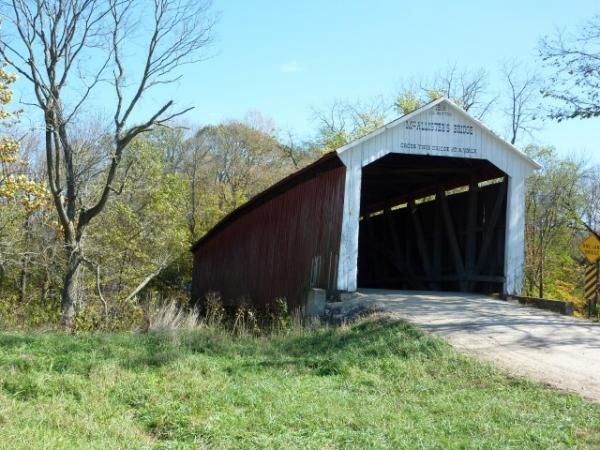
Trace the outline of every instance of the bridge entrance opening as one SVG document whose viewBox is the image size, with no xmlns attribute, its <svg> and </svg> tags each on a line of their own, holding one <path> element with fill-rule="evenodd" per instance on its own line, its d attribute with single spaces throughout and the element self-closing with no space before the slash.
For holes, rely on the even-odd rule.
<svg viewBox="0 0 600 450">
<path fill-rule="evenodd" d="M 489 294 L 504 292 L 507 191 L 508 176 L 487 160 L 402 154 L 389 154 L 362 168 L 358 258 L 358 288 L 373 288 L 473 292 Z"/>
</svg>

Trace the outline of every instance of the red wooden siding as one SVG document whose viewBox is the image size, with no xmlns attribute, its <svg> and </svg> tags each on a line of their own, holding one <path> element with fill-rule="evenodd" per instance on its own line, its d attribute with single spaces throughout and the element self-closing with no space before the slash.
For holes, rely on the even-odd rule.
<svg viewBox="0 0 600 450">
<path fill-rule="evenodd" d="M 268 304 L 278 297 L 285 297 L 290 308 L 302 307 L 307 291 L 311 287 L 334 288 L 336 282 L 344 193 L 345 167 L 334 153 L 327 155 L 316 163 L 292 175 L 261 194 L 225 218 L 193 247 L 194 265 L 192 288 L 192 301 L 202 301 L 207 292 L 215 291 L 220 293 L 225 305 L 234 305 L 244 299 L 258 307 Z"/>
</svg>

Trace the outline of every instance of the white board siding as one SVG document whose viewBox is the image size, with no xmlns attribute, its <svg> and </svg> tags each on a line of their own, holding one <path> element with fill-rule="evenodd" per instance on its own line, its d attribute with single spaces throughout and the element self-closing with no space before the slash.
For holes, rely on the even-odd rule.
<svg viewBox="0 0 600 450">
<path fill-rule="evenodd" d="M 354 291 L 357 289 L 358 245 L 359 231 L 360 197 L 362 177 L 362 167 L 358 153 L 351 153 L 339 156 L 346 166 L 345 190 L 339 258 L 338 271 L 338 290 L 349 291 Z"/>
<path fill-rule="evenodd" d="M 346 182 L 338 274 L 338 290 L 354 291 L 357 287 L 358 238 L 360 206 L 361 176 L 363 167 L 391 153 L 450 157 L 468 159 L 486 159 L 508 175 L 507 214 L 505 261 L 505 293 L 513 294 L 519 291 L 522 284 L 524 251 L 524 185 L 526 176 L 539 166 L 515 148 L 498 137 L 447 99 L 442 98 L 377 130 L 370 134 L 339 149 L 338 154 L 346 166 Z"/>
<path fill-rule="evenodd" d="M 505 250 L 504 273 L 505 277 L 504 290 L 504 294 L 511 295 L 515 295 L 520 294 L 523 285 L 524 263 L 524 249 L 525 211 L 524 201 L 525 195 L 525 186 L 526 174 L 520 173 L 516 173 L 508 177 L 506 225 L 505 234 Z"/>
</svg>

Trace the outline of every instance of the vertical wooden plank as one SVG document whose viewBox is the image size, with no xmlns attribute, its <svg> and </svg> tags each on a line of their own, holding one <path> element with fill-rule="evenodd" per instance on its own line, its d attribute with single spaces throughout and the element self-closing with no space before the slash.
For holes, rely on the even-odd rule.
<svg viewBox="0 0 600 450">
<path fill-rule="evenodd" d="M 382 265 L 380 262 L 380 257 L 373 250 L 379 245 L 381 245 L 375 234 L 374 229 L 373 219 L 366 216 L 363 219 L 362 223 L 365 227 L 368 236 L 369 250 L 369 258 L 370 262 L 369 275 L 374 274 L 376 276 L 369 276 L 369 280 L 377 279 L 377 276 L 381 274 L 381 269 Z"/>
<path fill-rule="evenodd" d="M 441 209 L 439 199 L 439 195 L 436 195 L 435 201 L 434 224 L 433 248 L 432 276 L 435 281 L 432 284 L 432 289 L 438 290 L 442 287 L 439 281 L 438 281 L 441 275 L 442 259 L 442 230 Z"/>
<path fill-rule="evenodd" d="M 465 253 L 465 266 L 467 277 L 472 277 L 475 273 L 475 258 L 477 235 L 477 213 L 479 186 L 475 181 L 471 181 L 469 186 L 467 208 L 466 215 L 467 213 L 467 235 Z M 468 283 L 468 289 L 473 290 L 476 284 L 471 280 Z"/>
<path fill-rule="evenodd" d="M 454 225 L 447 202 L 446 195 L 444 189 L 440 187 L 438 193 L 442 216 L 451 252 L 451 254 L 457 275 L 459 280 L 460 291 L 466 291 L 467 287 L 464 279 L 465 273 L 463 261 Z"/>
<path fill-rule="evenodd" d="M 391 238 L 392 242 L 392 255 L 393 263 L 396 269 L 401 273 L 403 272 L 406 265 L 402 257 L 401 251 L 401 246 L 396 227 L 394 223 L 391 210 L 388 207 L 384 212 L 385 219 L 389 234 Z"/>
<path fill-rule="evenodd" d="M 401 247 L 396 227 L 394 226 L 392 214 L 391 210 L 389 208 L 385 208 L 384 214 L 386 222 L 392 241 L 393 250 L 394 254 L 400 256 Z"/>
<path fill-rule="evenodd" d="M 427 276 L 431 277 L 431 266 L 426 243 L 421 224 L 417 207 L 416 207 L 414 199 L 410 199 L 408 203 L 410 216 L 417 239 L 417 245 L 421 260 L 422 266 Z"/>
<path fill-rule="evenodd" d="M 504 209 L 505 202 L 507 181 L 506 183 L 506 176 L 504 180 L 498 188 L 498 191 L 495 203 L 489 220 L 486 224 L 483 236 L 480 250 L 475 270 L 476 275 L 480 274 L 486 261 L 499 218 L 504 210 L 508 215 L 508 208 Z M 504 276 L 509 276 L 506 272 Z"/>
</svg>

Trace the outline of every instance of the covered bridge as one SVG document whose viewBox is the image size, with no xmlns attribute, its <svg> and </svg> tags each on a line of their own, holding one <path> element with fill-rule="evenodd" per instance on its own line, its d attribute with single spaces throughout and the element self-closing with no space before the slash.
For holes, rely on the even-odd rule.
<svg viewBox="0 0 600 450">
<path fill-rule="evenodd" d="M 286 298 L 290 307 L 303 307 L 310 288 L 322 288 L 331 291 L 353 291 L 360 287 L 515 294 L 520 290 L 523 276 L 525 179 L 539 165 L 446 98 L 440 98 L 323 157 L 274 185 L 229 214 L 192 247 L 194 257 L 192 301 L 200 301 L 209 291 L 219 292 L 226 305 L 246 301 L 260 307 L 279 298 Z"/>
</svg>

